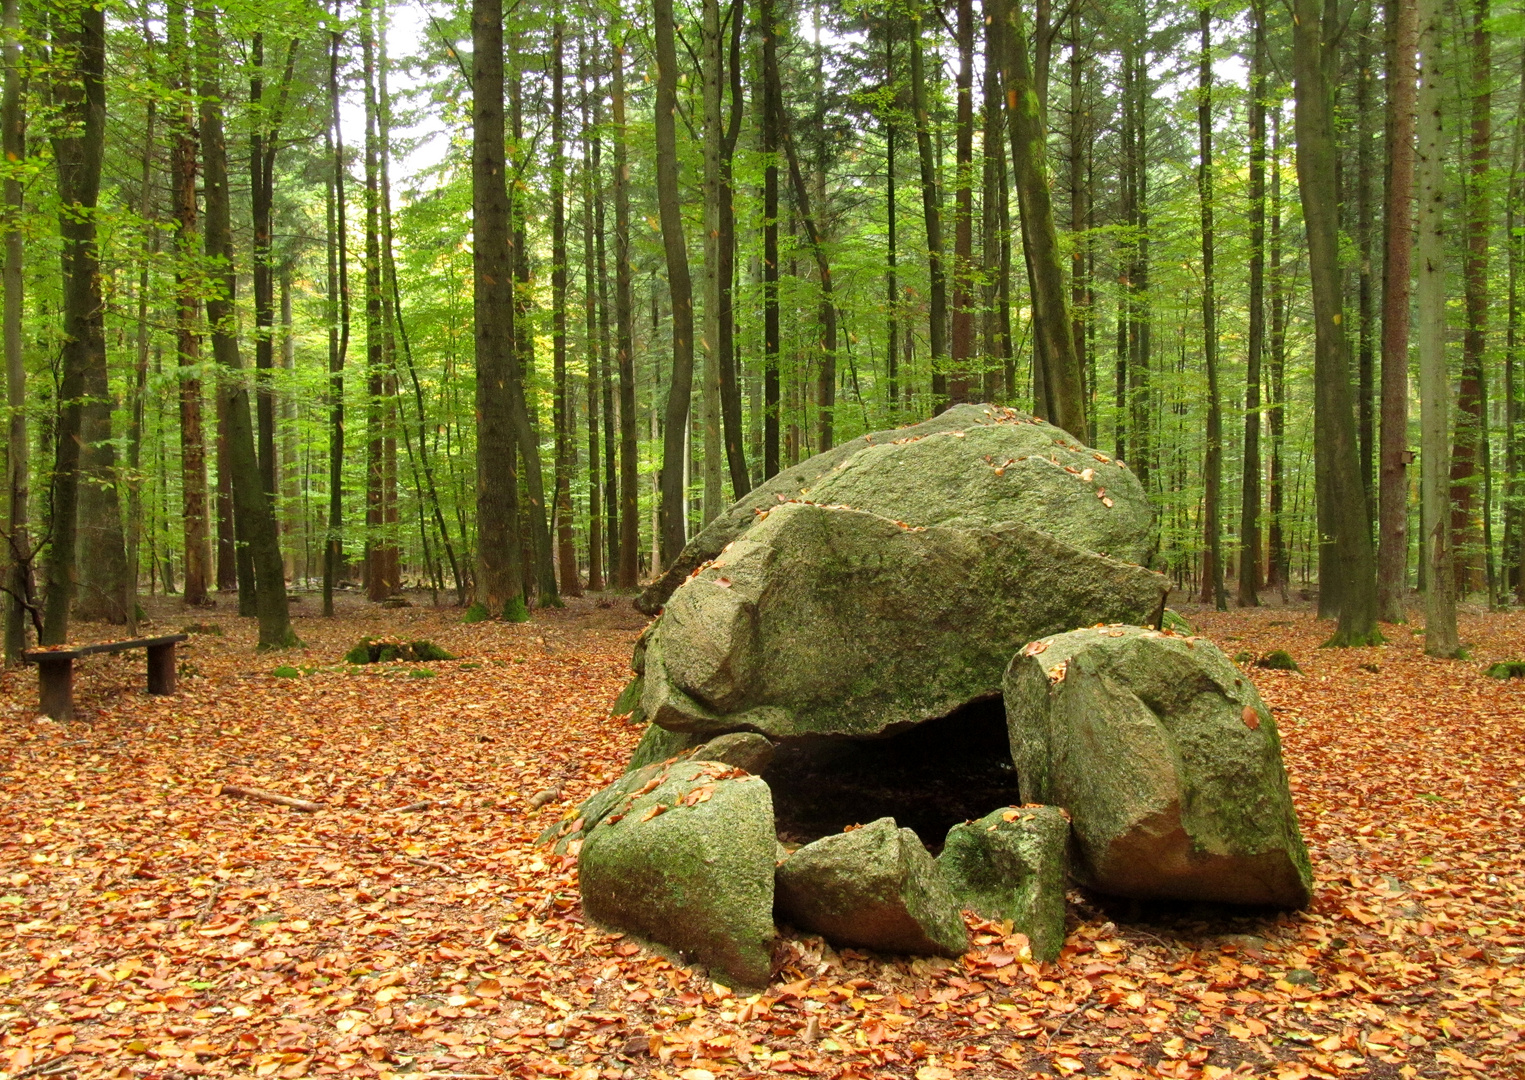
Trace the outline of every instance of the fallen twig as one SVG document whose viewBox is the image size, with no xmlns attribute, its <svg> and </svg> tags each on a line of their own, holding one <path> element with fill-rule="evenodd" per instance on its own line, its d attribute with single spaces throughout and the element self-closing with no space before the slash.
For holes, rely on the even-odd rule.
<svg viewBox="0 0 1525 1080">
<path fill-rule="evenodd" d="M 219 794 L 227 796 L 266 802 L 287 807 L 301 812 L 310 813 L 323 809 L 324 804 L 274 793 L 254 788 L 245 787 L 223 783 L 219 789 Z"/>
<path fill-rule="evenodd" d="M 436 869 L 448 873 L 452 875 L 459 876 L 459 871 L 449 865 L 439 862 L 419 858 L 409 857 L 407 861 L 412 864 L 417 866 Z"/>
<path fill-rule="evenodd" d="M 68 1070 L 58 1067 L 65 1063 L 67 1059 L 73 1056 L 74 1051 L 68 1051 L 58 1057 L 52 1058 L 45 1062 L 40 1062 L 19 1071 L 15 1075 L 13 1080 L 22 1080 L 27 1077 L 52 1076 Z M 73 1068 L 72 1064 L 69 1068 Z"/>
<path fill-rule="evenodd" d="M 420 800 L 420 801 L 394 808 L 393 812 L 400 813 L 408 813 L 417 812 L 429 809 L 434 805 L 433 800 Z"/>
</svg>

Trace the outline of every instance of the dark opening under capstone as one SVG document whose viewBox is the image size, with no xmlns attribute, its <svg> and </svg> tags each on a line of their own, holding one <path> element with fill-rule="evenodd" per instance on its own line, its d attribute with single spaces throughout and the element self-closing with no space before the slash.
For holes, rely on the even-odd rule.
<svg viewBox="0 0 1525 1080">
<path fill-rule="evenodd" d="M 1010 754 L 1003 702 L 999 695 L 974 701 L 946 716 L 926 721 L 890 735 L 869 738 L 809 737 L 783 742 L 762 776 L 772 791 L 779 838 L 788 843 L 806 843 L 854 824 L 864 824 L 886 816 L 915 831 L 931 852 L 940 850 L 949 827 L 1007 805 L 1020 805 L 1017 776 Z"/>
</svg>

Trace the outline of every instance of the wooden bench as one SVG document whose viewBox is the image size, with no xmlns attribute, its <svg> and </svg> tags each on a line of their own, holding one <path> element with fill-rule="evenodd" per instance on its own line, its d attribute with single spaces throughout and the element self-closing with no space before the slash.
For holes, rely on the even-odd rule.
<svg viewBox="0 0 1525 1080">
<path fill-rule="evenodd" d="M 73 688 L 73 660 L 90 654 L 115 653 L 140 648 L 146 649 L 147 665 L 147 691 L 151 694 L 162 695 L 175 693 L 176 685 L 175 644 L 188 639 L 186 632 L 155 637 L 96 643 L 69 647 L 46 647 L 25 651 L 24 657 L 38 664 L 40 709 L 55 720 L 70 720 L 74 718 Z"/>
</svg>

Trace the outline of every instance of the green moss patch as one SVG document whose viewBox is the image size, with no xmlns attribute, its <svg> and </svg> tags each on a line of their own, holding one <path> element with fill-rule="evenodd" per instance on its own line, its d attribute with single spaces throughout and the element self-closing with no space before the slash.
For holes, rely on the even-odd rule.
<svg viewBox="0 0 1525 1080">
<path fill-rule="evenodd" d="M 343 657 L 348 663 L 359 664 L 389 663 L 398 661 L 419 663 L 455 659 L 455 656 L 432 642 L 425 640 L 406 641 L 390 637 L 367 637 L 362 639 Z"/>
</svg>

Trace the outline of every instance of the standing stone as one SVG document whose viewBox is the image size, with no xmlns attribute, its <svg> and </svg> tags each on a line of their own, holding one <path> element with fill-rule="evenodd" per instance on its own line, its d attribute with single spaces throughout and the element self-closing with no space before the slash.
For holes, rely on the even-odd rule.
<svg viewBox="0 0 1525 1080">
<path fill-rule="evenodd" d="M 759 988 L 768 982 L 775 929 L 772 921 L 776 845 L 771 797 L 764 781 L 715 762 L 685 761 L 672 765 L 653 788 L 625 797 L 586 837 L 579 856 L 580 887 L 585 914 L 596 923 L 671 950 L 681 962 L 703 964 L 720 979 L 740 987 Z"/>
<path fill-rule="evenodd" d="M 1065 938 L 1068 819 L 1062 811 L 1050 805 L 999 809 L 978 820 L 953 826 L 937 862 L 950 889 L 963 906 L 991 920 L 1011 920 L 1015 929 L 1028 937 L 1034 959 L 1048 961 L 1057 958 Z"/>
<path fill-rule="evenodd" d="M 1068 809 L 1077 848 L 1076 878 L 1100 891 L 1128 897 L 1185 899 L 1300 908 L 1311 900 L 1312 872 L 1294 814 L 1275 721 L 1246 676 L 1217 647 L 1203 639 L 1129 626 L 1102 626 L 1034 640 L 1013 659 L 1006 673 L 1004 697 L 1013 757 L 1024 798 Z"/>
<path fill-rule="evenodd" d="M 863 947 L 891 953 L 926 954 L 959 957 L 969 948 L 968 935 L 958 905 L 933 860 L 912 830 L 898 828 L 892 818 L 883 818 L 851 831 L 827 836 L 795 851 L 779 865 L 777 873 L 777 905 L 782 916 L 800 929 L 819 933 L 834 945 Z"/>
</svg>

